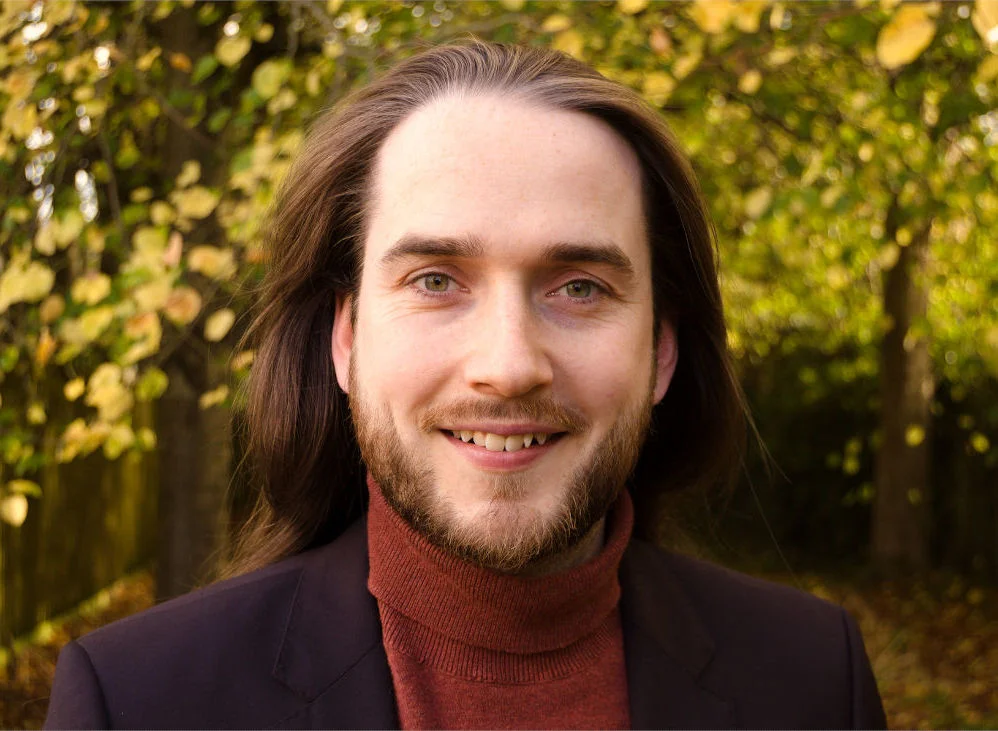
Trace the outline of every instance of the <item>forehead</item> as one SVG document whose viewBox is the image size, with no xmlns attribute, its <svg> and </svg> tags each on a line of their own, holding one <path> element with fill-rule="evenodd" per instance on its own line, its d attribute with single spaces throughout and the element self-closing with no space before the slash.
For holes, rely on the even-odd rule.
<svg viewBox="0 0 998 731">
<path fill-rule="evenodd" d="M 491 95 L 451 94 L 434 101 L 411 114 L 389 135 L 379 152 L 374 169 L 364 258 L 369 261 L 404 236 L 473 237 L 486 243 L 486 249 L 509 256 L 523 255 L 557 243 L 595 240 L 612 242 L 624 249 L 640 269 L 648 260 L 642 198 L 641 167 L 633 150 L 609 125 L 589 115 L 550 108 L 529 100 Z"/>
</svg>

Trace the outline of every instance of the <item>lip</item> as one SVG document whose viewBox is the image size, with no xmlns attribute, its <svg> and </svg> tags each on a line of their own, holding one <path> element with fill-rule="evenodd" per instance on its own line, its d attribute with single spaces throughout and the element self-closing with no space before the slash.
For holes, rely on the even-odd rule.
<svg viewBox="0 0 998 731">
<path fill-rule="evenodd" d="M 485 422 L 472 425 L 468 424 L 440 427 L 442 432 L 455 431 L 473 431 L 487 432 L 503 436 L 508 436 L 518 434 L 538 433 L 555 434 L 564 432 L 564 430 L 553 426 L 527 422 L 510 424 Z"/>
<path fill-rule="evenodd" d="M 471 442 L 465 443 L 461 439 L 455 438 L 447 431 L 441 431 L 443 437 L 449 441 L 462 457 L 466 459 L 474 466 L 485 471 L 500 472 L 523 470 L 528 467 L 559 444 L 560 439 L 541 445 L 534 444 L 530 447 L 513 452 L 496 452 L 490 451 Z M 509 434 L 527 433 L 529 429 L 523 432 L 510 431 Z M 502 432 L 492 432 L 498 434 Z"/>
</svg>

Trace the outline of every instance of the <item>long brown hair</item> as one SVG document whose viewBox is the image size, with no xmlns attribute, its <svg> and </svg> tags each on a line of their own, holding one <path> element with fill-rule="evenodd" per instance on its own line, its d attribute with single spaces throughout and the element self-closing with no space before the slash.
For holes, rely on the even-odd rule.
<svg viewBox="0 0 998 731">
<path fill-rule="evenodd" d="M 674 378 L 665 398 L 654 410 L 652 428 L 629 485 L 635 503 L 638 533 L 647 534 L 657 512 L 658 498 L 671 490 L 729 483 L 741 459 L 747 410 L 729 357 L 716 265 L 715 234 L 693 170 L 660 116 L 633 91 L 607 79 L 584 64 L 554 50 L 475 41 L 432 48 L 402 62 L 368 86 L 353 93 L 315 121 L 276 198 L 267 229 L 269 265 L 260 296 L 261 308 L 248 333 L 258 347 L 247 390 L 247 452 L 259 496 L 223 575 L 243 573 L 334 539 L 362 514 L 366 504 L 364 474 L 345 395 L 338 387 L 330 357 L 335 295 L 355 293 L 359 281 L 366 198 L 375 157 L 387 136 L 413 111 L 451 92 L 513 94 L 557 109 L 574 111 L 602 119 L 633 147 L 642 165 L 652 260 L 656 326 L 665 317 L 677 330 L 679 356 Z"/>
</svg>

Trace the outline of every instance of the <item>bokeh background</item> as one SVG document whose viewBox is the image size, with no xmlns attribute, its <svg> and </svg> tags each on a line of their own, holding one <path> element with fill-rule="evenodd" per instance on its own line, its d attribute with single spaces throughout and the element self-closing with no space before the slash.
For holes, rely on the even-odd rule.
<svg viewBox="0 0 998 731">
<path fill-rule="evenodd" d="M 732 349 L 770 460 L 757 448 L 732 495 L 684 497 L 662 514 L 662 541 L 843 603 L 859 620 L 893 727 L 998 727 L 998 187 L 998 2 L 774 2 L 762 0 L 567 2 L 173 2 L 80 3 L 61 1 L 0 3 L 0 565 L 0 727 L 39 727 L 59 646 L 81 632 L 204 582 L 251 498 L 252 478 L 241 459 L 240 386 L 252 366 L 253 350 L 240 347 L 266 262 L 258 232 L 269 201 L 315 114 L 384 68 L 424 46 L 468 35 L 556 47 L 639 91 L 665 115 L 694 162 L 715 218 Z"/>
</svg>

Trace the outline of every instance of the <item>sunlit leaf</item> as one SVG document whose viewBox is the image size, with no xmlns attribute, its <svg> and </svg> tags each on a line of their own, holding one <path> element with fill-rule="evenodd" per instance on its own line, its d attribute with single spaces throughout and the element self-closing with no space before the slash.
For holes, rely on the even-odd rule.
<svg viewBox="0 0 998 731">
<path fill-rule="evenodd" d="M 19 527 L 25 522 L 28 511 L 28 502 L 25 496 L 21 494 L 9 494 L 0 498 L 0 520 L 14 527 Z"/>
<path fill-rule="evenodd" d="M 234 255 L 231 249 L 222 249 L 218 247 L 203 245 L 194 247 L 190 250 L 187 256 L 187 265 L 189 269 L 214 279 L 229 279 L 235 274 L 236 270 Z"/>
<path fill-rule="evenodd" d="M 66 383 L 63 388 L 64 397 L 71 402 L 79 398 L 85 392 L 85 381 L 81 378 L 78 377 Z"/>
<path fill-rule="evenodd" d="M 222 340 L 231 328 L 235 321 L 235 314 L 233 310 L 229 308 L 225 308 L 215 312 L 206 319 L 204 327 L 204 331 L 205 339 L 211 342 L 216 342 Z"/>
<path fill-rule="evenodd" d="M 265 100 L 271 99 L 278 93 L 291 72 L 291 63 L 285 59 L 276 60 L 270 59 L 260 64 L 253 72 L 251 81 L 253 89 Z"/>
<path fill-rule="evenodd" d="M 990 45 L 998 44 L 998 0 L 975 0 L 974 9 L 972 15 L 972 22 L 973 26 L 983 40 Z"/>
<path fill-rule="evenodd" d="M 650 0 L 617 0 L 617 9 L 621 12 L 627 15 L 634 15 L 644 10 L 648 7 Z"/>
<path fill-rule="evenodd" d="M 229 392 L 228 386 L 224 384 L 214 389 L 203 393 L 199 398 L 199 406 L 203 411 L 217 405 L 223 403 L 228 396 Z"/>
<path fill-rule="evenodd" d="M 252 44 L 251 38 L 243 36 L 236 36 L 234 37 L 224 37 L 215 45 L 215 55 L 219 62 L 226 66 L 230 67 L 238 64 L 241 60 L 248 52 Z"/>
<path fill-rule="evenodd" d="M 910 63 L 914 60 L 927 48 L 935 34 L 936 24 L 924 7 L 918 4 L 907 4 L 900 7 L 879 33 L 876 46 L 876 53 L 879 61 L 886 69 L 895 69 Z"/>
<path fill-rule="evenodd" d="M 202 298 L 196 290 L 188 286 L 180 286 L 171 292 L 163 308 L 163 312 L 174 324 L 182 326 L 192 322 L 200 311 L 202 304 Z"/>
<path fill-rule="evenodd" d="M 906 428 L 904 437 L 905 439 L 905 443 L 910 447 L 916 447 L 923 443 L 925 436 L 925 431 L 922 426 L 915 424 L 911 424 Z"/>
<path fill-rule="evenodd" d="M 214 210 L 218 203 L 219 196 L 207 188 L 200 186 L 195 186 L 187 189 L 175 191 L 169 196 L 179 215 L 190 218 L 199 219 L 206 217 Z"/>
<path fill-rule="evenodd" d="M 91 272 L 75 280 L 72 285 L 70 291 L 71 296 L 74 301 L 90 305 L 95 305 L 109 295 L 111 291 L 111 280 L 107 275 L 97 272 Z"/>
</svg>

